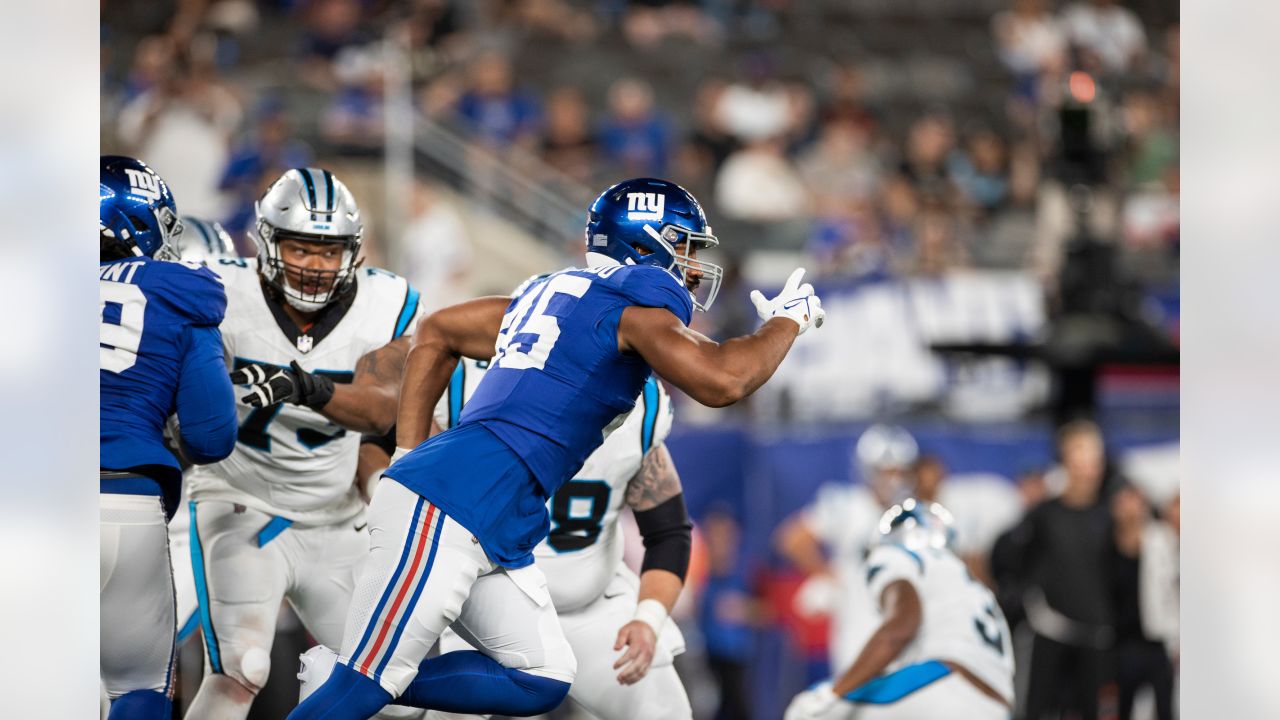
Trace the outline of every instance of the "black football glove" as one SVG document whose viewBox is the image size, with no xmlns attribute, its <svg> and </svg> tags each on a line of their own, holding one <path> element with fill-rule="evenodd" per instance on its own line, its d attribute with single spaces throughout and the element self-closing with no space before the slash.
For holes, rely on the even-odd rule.
<svg viewBox="0 0 1280 720">
<path fill-rule="evenodd" d="M 257 364 L 247 365 L 230 374 L 231 383 L 238 385 L 249 385 L 251 392 L 240 399 L 253 407 L 264 407 L 287 402 L 305 406 L 318 410 L 328 403 L 334 393 L 334 382 L 330 377 L 311 373 L 302 369 L 296 361 L 291 361 L 289 368 Z"/>
</svg>

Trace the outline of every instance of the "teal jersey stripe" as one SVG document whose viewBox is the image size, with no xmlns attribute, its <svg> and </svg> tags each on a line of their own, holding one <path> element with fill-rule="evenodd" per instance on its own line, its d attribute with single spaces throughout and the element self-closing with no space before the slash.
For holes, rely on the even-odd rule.
<svg viewBox="0 0 1280 720">
<path fill-rule="evenodd" d="M 646 380 L 643 391 L 644 413 L 642 431 L 642 453 L 647 453 L 651 448 L 654 436 L 660 401 L 657 379 L 651 376 Z"/>
</svg>

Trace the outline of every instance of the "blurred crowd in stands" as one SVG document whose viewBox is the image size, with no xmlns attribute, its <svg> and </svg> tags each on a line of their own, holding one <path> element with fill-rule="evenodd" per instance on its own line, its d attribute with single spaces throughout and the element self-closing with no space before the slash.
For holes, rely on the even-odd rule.
<svg viewBox="0 0 1280 720">
<path fill-rule="evenodd" d="M 755 252 L 803 254 L 815 282 L 838 284 L 887 277 L 935 277 L 963 268 L 1016 269 L 1036 276 L 1052 308 L 1071 285 L 1105 286 L 1121 276 L 1143 289 L 1177 293 L 1179 234 L 1179 8 L 1166 0 L 335 0 L 176 0 L 103 6 L 102 149 L 136 155 L 156 167 L 173 187 L 183 213 L 222 221 L 247 255 L 254 200 L 286 168 L 311 164 L 381 167 L 391 91 L 407 87 L 415 118 L 444 126 L 579 204 L 612 182 L 638 174 L 671 178 L 699 196 L 727 250 L 727 295 Z M 898 469 L 916 495 L 943 497 L 961 521 L 982 526 L 967 556 L 977 576 L 995 585 L 1011 624 L 1025 629 L 1021 710 L 1075 709 L 1079 717 L 1127 717 L 1133 687 L 1152 685 L 1161 719 L 1168 718 L 1177 657 L 1177 494 L 1141 490 L 1103 461 L 1099 430 L 1087 422 L 1062 429 L 1059 468 L 1002 483 L 1008 512 L 985 500 L 968 517 L 960 481 L 944 483 L 945 466 L 926 456 Z M 749 718 L 755 706 L 750 668 L 758 660 L 759 632 L 796 614 L 743 565 L 741 513 L 713 506 L 698 518 L 702 573 L 693 611 L 690 655 L 705 654 L 707 698 L 696 668 L 683 667 L 699 717 Z M 474 252 L 445 180 L 420 171 L 403 228 L 385 228 L 383 196 L 357 193 L 370 225 L 369 252 L 404 258 L 400 271 L 421 287 L 465 295 Z M 1079 246 L 1106 246 L 1112 266 L 1098 277 L 1066 267 Z M 755 319 L 724 301 L 715 325 L 734 332 Z M 780 557 L 807 568 L 784 524 L 777 537 Z M 547 239 L 569 255 L 580 251 L 580 234 Z M 791 641 L 802 644 L 806 626 L 798 620 Z M 397 237 L 401 248 L 384 247 L 378 237 Z M 877 517 L 885 498 L 866 505 Z"/>
<path fill-rule="evenodd" d="M 1083 231 L 1119 245 L 1151 283 L 1176 279 L 1178 236 L 1178 137 L 1179 47 L 1176 17 L 1157 3 L 1141 4 L 1145 18 L 1117 0 L 963 0 L 901 4 L 876 2 L 729 2 L 515 0 L 466 3 L 445 0 L 181 0 L 176 19 L 165 26 L 162 12 L 141 10 L 156 31 L 129 42 L 111 42 L 117 29 L 148 27 L 145 18 L 104 14 L 103 114 L 116 137 L 103 138 L 162 167 L 183 196 L 183 211 L 224 220 L 234 233 L 246 230 L 253 198 L 280 169 L 323 157 L 381 154 L 389 76 L 387 42 L 409 53 L 408 78 L 418 114 L 453 126 L 492 151 L 534 156 L 528 172 L 593 193 L 614 180 L 639 174 L 675 178 L 703 200 L 713 223 L 737 231 L 724 240 L 734 248 L 777 247 L 805 252 L 820 276 L 936 274 L 964 266 L 1031 269 L 1053 289 L 1066 241 Z"/>
</svg>

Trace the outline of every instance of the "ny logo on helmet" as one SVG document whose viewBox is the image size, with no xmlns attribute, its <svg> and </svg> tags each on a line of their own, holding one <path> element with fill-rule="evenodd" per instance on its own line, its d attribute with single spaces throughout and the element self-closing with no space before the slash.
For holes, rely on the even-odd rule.
<svg viewBox="0 0 1280 720">
<path fill-rule="evenodd" d="M 157 176 L 141 171 L 134 169 L 126 168 L 125 172 L 129 179 L 132 190 L 135 194 L 142 196 L 152 201 L 158 201 L 161 197 L 158 180 Z"/>
<path fill-rule="evenodd" d="M 663 217 L 665 208 L 665 195 L 658 193 L 628 193 L 628 219 L 646 221 L 659 220 Z"/>
</svg>

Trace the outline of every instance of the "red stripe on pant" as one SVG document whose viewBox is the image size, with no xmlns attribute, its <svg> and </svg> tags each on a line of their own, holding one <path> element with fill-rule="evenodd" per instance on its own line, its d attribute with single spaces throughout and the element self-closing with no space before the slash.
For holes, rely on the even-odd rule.
<svg viewBox="0 0 1280 720">
<path fill-rule="evenodd" d="M 391 628 L 395 617 L 410 587 L 415 584 L 414 579 L 419 570 L 428 538 L 431 533 L 431 526 L 436 510 L 435 506 L 428 503 L 429 509 L 424 525 L 426 532 L 419 533 L 418 544 L 409 571 L 404 577 L 401 588 L 387 613 L 373 645 L 358 669 L 361 674 L 368 676 L 368 669 L 378 655 L 382 644 Z"/>
</svg>

